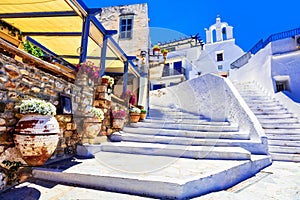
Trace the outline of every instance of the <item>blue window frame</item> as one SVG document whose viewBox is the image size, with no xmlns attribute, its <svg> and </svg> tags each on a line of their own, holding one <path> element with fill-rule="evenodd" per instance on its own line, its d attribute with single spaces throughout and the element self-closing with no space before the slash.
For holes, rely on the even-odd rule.
<svg viewBox="0 0 300 200">
<path fill-rule="evenodd" d="M 132 38 L 133 22 L 133 15 L 125 15 L 120 17 L 120 27 L 119 34 L 120 32 L 119 37 L 121 39 L 130 39 Z"/>
</svg>

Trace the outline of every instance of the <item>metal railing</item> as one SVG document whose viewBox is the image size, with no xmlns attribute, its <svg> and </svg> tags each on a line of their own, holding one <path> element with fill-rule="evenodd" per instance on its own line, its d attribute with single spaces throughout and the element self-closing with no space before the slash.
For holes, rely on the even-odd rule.
<svg viewBox="0 0 300 200">
<path fill-rule="evenodd" d="M 249 51 L 232 63 L 231 64 L 231 69 L 238 68 L 239 68 L 246 64 L 251 57 L 251 54 L 255 54 L 266 46 L 270 43 L 274 41 L 283 39 L 291 37 L 298 35 L 300 35 L 300 28 L 295 28 L 297 29 L 294 29 L 278 33 L 270 35 L 265 41 L 262 39 L 257 42 Z"/>
<path fill-rule="evenodd" d="M 261 40 L 251 48 L 249 52 L 252 52 L 250 53 L 255 54 L 260 50 L 269 44 L 269 43 L 274 41 L 283 39 L 291 37 L 298 35 L 300 35 L 300 28 L 295 28 L 297 29 L 294 29 L 278 33 L 270 35 L 264 42 L 261 38 Z"/>
<path fill-rule="evenodd" d="M 251 52 L 248 52 L 246 53 L 239 58 L 237 60 L 232 63 L 231 64 L 231 69 L 238 68 L 239 68 L 246 64 L 251 57 Z"/>
</svg>

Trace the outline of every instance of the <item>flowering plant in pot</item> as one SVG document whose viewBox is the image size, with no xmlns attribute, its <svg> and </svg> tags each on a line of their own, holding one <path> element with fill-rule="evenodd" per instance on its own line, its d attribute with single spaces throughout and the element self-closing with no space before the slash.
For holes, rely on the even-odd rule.
<svg viewBox="0 0 300 200">
<path fill-rule="evenodd" d="M 23 114 L 36 114 L 45 115 L 49 115 L 53 116 L 56 115 L 56 108 L 52 103 L 44 101 L 45 100 L 35 99 L 30 99 L 26 100 L 22 100 L 21 104 L 18 106 L 15 107 L 18 108 L 20 113 Z"/>
<path fill-rule="evenodd" d="M 17 149 L 20 155 L 27 164 L 33 166 L 40 166 L 44 164 L 53 153 L 57 146 L 59 137 L 58 134 L 60 131 L 58 122 L 54 116 L 56 113 L 56 107 L 52 104 L 43 100 L 37 99 L 31 99 L 27 100 L 23 100 L 19 106 L 16 106 L 21 114 L 25 115 L 20 119 L 15 128 L 14 141 Z"/>
<path fill-rule="evenodd" d="M 105 75 L 101 77 L 102 81 L 102 83 L 106 83 L 109 84 L 112 88 L 112 86 L 114 83 L 114 78 L 107 75 Z"/>
<path fill-rule="evenodd" d="M 126 111 L 123 109 L 116 109 L 112 111 L 113 124 L 113 128 L 122 128 L 124 124 L 126 115 Z"/>
<path fill-rule="evenodd" d="M 141 109 L 140 116 L 140 120 L 145 120 L 147 112 L 145 109 Z"/>
<path fill-rule="evenodd" d="M 130 107 L 129 111 L 131 122 L 135 123 L 139 121 L 140 117 L 141 110 L 139 108 L 135 107 Z"/>
<path fill-rule="evenodd" d="M 87 61 L 79 64 L 77 64 L 76 69 L 77 74 L 86 74 L 92 81 L 96 82 L 98 80 L 99 76 L 99 67 L 95 66 L 95 64 L 94 63 L 90 61 Z"/>
<path fill-rule="evenodd" d="M 89 117 L 84 120 L 83 127 L 83 135 L 87 138 L 89 139 L 89 143 L 92 144 L 94 139 L 101 131 L 101 127 L 102 123 L 101 123 L 104 118 L 104 113 L 102 109 L 94 107 L 91 107 L 89 111 L 89 112 L 91 115 L 91 117 Z"/>
</svg>

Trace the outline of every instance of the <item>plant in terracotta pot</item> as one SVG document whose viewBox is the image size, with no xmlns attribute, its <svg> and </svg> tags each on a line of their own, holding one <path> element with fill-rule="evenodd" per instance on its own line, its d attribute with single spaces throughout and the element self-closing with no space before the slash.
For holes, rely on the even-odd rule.
<svg viewBox="0 0 300 200">
<path fill-rule="evenodd" d="M 135 123 L 139 121 L 140 117 L 141 110 L 139 108 L 135 107 L 130 107 L 129 111 L 130 117 L 131 122 Z"/>
<path fill-rule="evenodd" d="M 141 109 L 140 116 L 140 120 L 145 120 L 147 113 L 148 112 L 144 109 Z"/>
<path fill-rule="evenodd" d="M 56 107 L 52 104 L 43 100 L 37 99 L 31 99 L 27 100 L 22 100 L 21 104 L 16 107 L 23 116 L 16 125 L 14 137 L 14 141 L 16 148 L 23 159 L 28 165 L 33 166 L 40 166 L 44 164 L 53 153 L 57 146 L 59 137 L 58 134 L 60 132 L 59 125 L 54 115 L 56 115 Z"/>
<path fill-rule="evenodd" d="M 113 127 L 113 128 L 117 128 L 119 129 L 123 128 L 124 122 L 125 122 L 126 112 L 124 109 L 118 109 L 118 108 L 112 111 Z"/>
<path fill-rule="evenodd" d="M 104 119 L 104 113 L 101 108 L 92 107 L 89 111 L 89 113 L 92 115 L 84 120 L 83 129 L 84 135 L 89 139 L 89 143 L 92 144 L 94 139 L 101 131 L 102 120 Z"/>
</svg>

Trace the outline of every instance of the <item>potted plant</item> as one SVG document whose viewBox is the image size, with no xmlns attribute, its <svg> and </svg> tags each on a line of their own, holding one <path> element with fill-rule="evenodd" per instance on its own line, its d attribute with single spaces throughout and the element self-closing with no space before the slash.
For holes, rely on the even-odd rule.
<svg viewBox="0 0 300 200">
<path fill-rule="evenodd" d="M 77 64 L 76 69 L 77 75 L 84 76 L 85 76 L 84 79 L 89 79 L 94 82 L 98 82 L 97 81 L 99 77 L 99 67 L 97 67 L 94 63 L 90 61 L 87 61 L 79 64 Z"/>
<path fill-rule="evenodd" d="M 130 117 L 131 122 L 135 123 L 139 121 L 140 117 L 141 110 L 139 108 L 135 107 L 130 107 L 129 111 Z"/>
<path fill-rule="evenodd" d="M 158 55 L 160 51 L 160 46 L 158 45 L 154 45 L 152 49 L 153 51 L 153 55 Z"/>
<path fill-rule="evenodd" d="M 114 83 L 114 78 L 107 75 L 103 75 L 105 76 L 102 76 L 101 81 L 102 79 L 102 84 L 107 84 L 111 86 L 111 88 Z"/>
<path fill-rule="evenodd" d="M 160 52 L 162 53 L 164 58 L 166 58 L 167 54 L 169 51 L 166 49 L 164 49 Z"/>
<path fill-rule="evenodd" d="M 25 51 L 34 56 L 38 58 L 43 58 L 44 54 L 42 50 L 38 47 L 34 45 L 30 42 L 26 40 L 27 41 L 25 41 L 22 43 Z"/>
<path fill-rule="evenodd" d="M 104 119 L 104 113 L 101 108 L 92 107 L 89 111 L 89 112 L 91 116 L 85 119 L 83 124 L 83 128 L 84 136 L 85 136 L 89 139 L 89 143 L 92 144 L 94 139 L 101 131 L 102 120 Z"/>
<path fill-rule="evenodd" d="M 141 109 L 140 116 L 140 120 L 145 120 L 147 112 L 145 109 Z"/>
<path fill-rule="evenodd" d="M 52 104 L 43 100 L 37 99 L 30 99 L 28 100 L 22 100 L 20 105 L 16 107 L 23 116 L 16 125 L 14 137 L 14 141 L 17 149 L 20 155 L 28 165 L 35 166 L 40 166 L 44 164 L 52 154 L 55 150 L 57 146 L 59 137 L 58 134 L 60 132 L 59 125 L 54 115 L 56 115 L 56 107 Z"/>
<path fill-rule="evenodd" d="M 119 129 L 123 128 L 124 122 L 125 122 L 126 112 L 124 109 L 116 109 L 112 111 L 112 120 L 113 118 L 112 122 L 113 128 L 117 128 Z"/>
</svg>

